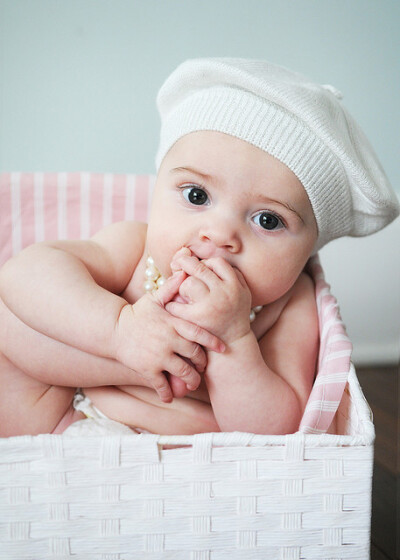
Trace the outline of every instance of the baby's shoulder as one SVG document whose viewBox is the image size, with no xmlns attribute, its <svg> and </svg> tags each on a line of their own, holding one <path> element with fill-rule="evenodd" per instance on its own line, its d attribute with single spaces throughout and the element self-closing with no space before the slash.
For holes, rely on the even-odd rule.
<svg viewBox="0 0 400 560">
<path fill-rule="evenodd" d="M 99 242 L 116 240 L 116 241 L 120 242 L 136 240 L 144 242 L 147 230 L 147 224 L 141 222 L 131 221 L 118 221 L 120 222 L 115 222 L 106 226 L 93 235 L 93 239 Z"/>
<path fill-rule="evenodd" d="M 95 234 L 91 239 L 99 248 L 104 260 L 108 265 L 109 269 L 113 271 L 114 276 L 125 286 L 130 282 L 138 264 L 143 256 L 146 239 L 147 225 L 139 222 L 131 222 L 125 221 L 111 224 L 105 227 Z"/>
<path fill-rule="evenodd" d="M 269 331 L 265 333 L 265 339 L 272 341 L 272 344 L 282 348 L 290 346 L 297 352 L 303 353 L 312 348 L 315 349 L 319 338 L 319 325 L 314 283 L 311 277 L 306 273 L 302 273 L 297 280 L 287 295 L 286 301 L 283 301 L 276 320 Z"/>
<path fill-rule="evenodd" d="M 111 258 L 116 258 L 120 260 L 126 258 L 130 261 L 134 260 L 142 255 L 146 239 L 147 225 L 143 223 L 137 222 L 122 221 L 116 222 L 105 227 L 96 233 L 91 239 L 102 247 L 105 251 L 109 253 Z"/>
<path fill-rule="evenodd" d="M 285 329 L 287 325 L 292 326 L 293 321 L 300 317 L 304 321 L 307 315 L 311 321 L 315 322 L 316 315 L 316 304 L 314 283 L 312 279 L 307 273 L 302 272 L 290 290 L 277 300 L 267 305 L 257 317 L 253 325 L 253 329 L 259 341 L 264 336 L 269 334 L 272 329 L 278 330 Z"/>
<path fill-rule="evenodd" d="M 259 341 L 260 347 L 266 363 L 295 390 L 304 406 L 313 382 L 318 354 L 319 342 L 319 325 L 314 283 L 311 277 L 307 273 L 302 273 L 290 291 L 286 303 L 282 308 L 277 320 Z"/>
<path fill-rule="evenodd" d="M 307 272 L 302 272 L 298 278 L 290 291 L 287 302 L 283 309 L 279 318 L 283 325 L 288 324 L 297 326 L 298 321 L 303 328 L 312 328 L 314 331 L 318 321 L 317 306 L 316 302 L 314 282 Z"/>
<path fill-rule="evenodd" d="M 316 304 L 315 293 L 315 286 L 314 282 L 312 278 L 307 272 L 303 271 L 297 279 L 290 292 L 290 296 L 288 301 L 293 303 L 299 300 L 300 301 L 306 300 L 314 305 Z"/>
</svg>

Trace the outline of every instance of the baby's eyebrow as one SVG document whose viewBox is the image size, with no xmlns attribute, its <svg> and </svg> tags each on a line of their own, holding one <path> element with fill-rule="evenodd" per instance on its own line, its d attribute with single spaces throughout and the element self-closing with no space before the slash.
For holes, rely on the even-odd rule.
<svg viewBox="0 0 400 560">
<path fill-rule="evenodd" d="M 170 170 L 170 173 L 183 172 L 188 172 L 196 175 L 200 177 L 204 180 L 206 181 L 210 181 L 211 180 L 211 176 L 192 167 L 188 166 L 179 166 Z"/>
<path fill-rule="evenodd" d="M 276 200 L 269 197 L 266 197 L 263 196 L 259 197 L 260 201 L 265 202 L 266 204 L 270 203 L 274 203 L 283 206 L 288 210 L 293 213 L 305 224 L 305 222 L 301 214 L 288 203 L 284 201 Z"/>
</svg>

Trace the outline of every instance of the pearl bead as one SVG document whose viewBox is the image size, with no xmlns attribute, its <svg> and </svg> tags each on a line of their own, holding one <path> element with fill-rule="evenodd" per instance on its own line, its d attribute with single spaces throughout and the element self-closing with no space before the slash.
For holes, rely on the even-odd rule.
<svg viewBox="0 0 400 560">
<path fill-rule="evenodd" d="M 156 269 L 152 268 L 146 268 L 145 273 L 146 278 L 147 278 L 150 280 L 156 281 L 159 277 L 160 275 L 158 271 Z"/>
<path fill-rule="evenodd" d="M 149 256 L 146 261 L 147 265 L 145 272 L 145 277 L 144 288 L 146 292 L 151 292 L 156 290 L 164 283 L 165 279 L 164 279 L 155 265 L 153 258 Z"/>
<path fill-rule="evenodd" d="M 251 309 L 249 317 L 251 323 L 252 322 L 253 322 L 256 316 L 255 310 L 253 309 Z"/>
<path fill-rule="evenodd" d="M 157 289 L 157 287 L 156 283 L 152 280 L 148 280 L 144 282 L 144 285 L 143 285 L 146 292 L 151 292 Z"/>
</svg>

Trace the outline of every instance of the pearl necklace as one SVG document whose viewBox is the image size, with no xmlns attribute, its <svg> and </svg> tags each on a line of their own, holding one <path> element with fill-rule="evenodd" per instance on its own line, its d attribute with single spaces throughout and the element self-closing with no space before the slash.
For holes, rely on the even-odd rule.
<svg viewBox="0 0 400 560">
<path fill-rule="evenodd" d="M 145 271 L 145 281 L 143 285 L 145 292 L 149 293 L 157 290 L 161 286 L 165 283 L 165 278 L 161 274 L 157 268 L 152 257 L 148 256 L 146 263 L 147 265 Z M 257 314 L 262 310 L 263 306 L 257 306 L 252 308 L 249 316 L 250 322 L 253 322 Z"/>
</svg>

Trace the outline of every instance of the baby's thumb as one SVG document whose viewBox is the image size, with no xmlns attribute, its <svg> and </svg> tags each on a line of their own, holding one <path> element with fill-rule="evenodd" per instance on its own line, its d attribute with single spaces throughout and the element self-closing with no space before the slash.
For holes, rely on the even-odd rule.
<svg viewBox="0 0 400 560">
<path fill-rule="evenodd" d="M 160 305 L 164 306 L 172 300 L 178 294 L 180 285 L 186 277 L 186 273 L 183 271 L 177 271 L 164 282 L 154 294 L 155 298 L 156 298 Z"/>
</svg>

